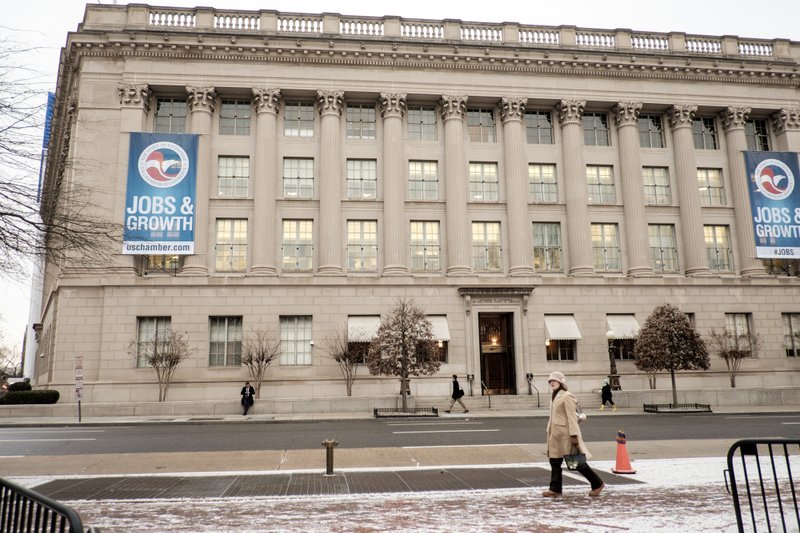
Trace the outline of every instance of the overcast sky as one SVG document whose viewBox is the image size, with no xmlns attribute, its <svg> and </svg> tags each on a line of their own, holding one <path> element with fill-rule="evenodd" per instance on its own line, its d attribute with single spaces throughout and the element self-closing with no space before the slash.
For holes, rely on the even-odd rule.
<svg viewBox="0 0 800 533">
<path fill-rule="evenodd" d="M 457 1 L 404 0 L 398 3 L 355 2 L 351 1 L 328 2 L 307 0 L 282 0 L 275 2 L 248 0 L 219 0 L 207 1 L 163 0 L 151 5 L 178 7 L 193 7 L 197 5 L 211 5 L 218 9 L 260 10 L 265 9 L 295 13 L 313 13 L 332 12 L 348 15 L 378 16 L 389 15 L 425 19 L 457 19 L 473 22 L 496 22 L 511 21 L 529 25 L 571 25 L 587 28 L 611 29 L 620 28 L 660 32 L 675 31 L 703 35 L 735 35 L 754 38 L 786 38 L 800 42 L 800 0 L 659 0 L 570 0 L 521 2 L 517 0 Z M 27 55 L 26 62 L 41 72 L 42 79 L 54 87 L 60 47 L 65 43 L 67 32 L 76 30 L 83 17 L 86 2 L 77 0 L 25 0 L 6 2 L 0 29 L 0 35 L 40 49 Z M 21 345 L 28 313 L 28 283 L 17 283 L 0 280 L 0 312 L 5 322 L 6 338 L 15 345 Z M 128 2 L 104 0 L 90 3 L 123 4 Z"/>
</svg>

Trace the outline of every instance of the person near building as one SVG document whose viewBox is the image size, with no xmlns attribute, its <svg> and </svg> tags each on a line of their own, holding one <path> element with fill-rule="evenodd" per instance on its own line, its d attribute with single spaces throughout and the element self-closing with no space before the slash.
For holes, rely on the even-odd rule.
<svg viewBox="0 0 800 533">
<path fill-rule="evenodd" d="M 450 405 L 447 410 L 445 410 L 446 413 L 450 413 L 455 403 L 458 402 L 464 410 L 464 413 L 468 413 L 469 411 L 464 404 L 461 399 L 464 395 L 464 391 L 461 387 L 457 379 L 457 375 L 454 374 L 452 377 L 453 378 L 452 385 L 453 387 L 451 397 L 451 401 Z"/>
<path fill-rule="evenodd" d="M 612 389 L 608 379 L 605 379 L 601 391 L 601 404 L 600 411 L 604 410 L 607 402 L 611 406 L 613 411 L 616 411 L 616 407 L 612 398 Z"/>
<path fill-rule="evenodd" d="M 550 414 L 546 430 L 547 436 L 547 453 L 551 468 L 551 478 L 548 490 L 541 493 L 545 497 L 557 497 L 562 495 L 562 464 L 565 455 L 577 453 L 584 453 L 588 459 L 590 455 L 583 441 L 577 417 L 577 398 L 567 389 L 565 376 L 562 372 L 554 371 L 549 375 L 548 383 L 552 392 Z M 604 483 L 585 461 L 576 468 L 591 484 L 591 489 L 588 494 L 592 497 L 598 497 L 605 487 Z"/>
<path fill-rule="evenodd" d="M 241 403 L 243 407 L 243 416 L 247 415 L 248 411 L 254 404 L 255 388 L 249 383 L 251 382 L 247 381 L 241 391 L 241 397 L 242 395 Z"/>
</svg>

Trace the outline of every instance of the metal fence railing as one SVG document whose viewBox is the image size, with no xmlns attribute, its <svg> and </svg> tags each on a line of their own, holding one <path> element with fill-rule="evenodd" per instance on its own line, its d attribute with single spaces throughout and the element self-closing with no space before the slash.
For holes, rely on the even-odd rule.
<svg viewBox="0 0 800 533">
<path fill-rule="evenodd" d="M 792 532 L 800 530 L 800 514 L 798 510 L 798 490 L 800 486 L 800 439 L 745 439 L 734 442 L 727 454 L 726 486 L 732 497 L 739 531 Z"/>
<path fill-rule="evenodd" d="M 77 512 L 71 508 L 24 487 L 0 478 L 0 532 L 5 533 L 30 532 L 45 533 L 55 532 L 64 533 L 84 533 L 82 522 Z M 95 531 L 90 528 L 86 532 Z"/>
</svg>

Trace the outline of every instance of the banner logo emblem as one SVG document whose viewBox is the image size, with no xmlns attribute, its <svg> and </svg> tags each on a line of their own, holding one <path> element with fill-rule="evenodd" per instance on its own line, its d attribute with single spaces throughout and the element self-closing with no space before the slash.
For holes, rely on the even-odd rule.
<svg viewBox="0 0 800 533">
<path fill-rule="evenodd" d="M 782 161 L 775 159 L 766 159 L 759 163 L 754 172 L 755 182 L 760 193 L 772 200 L 782 200 L 790 196 L 793 191 L 794 185 L 794 176 L 790 168 Z"/>
<path fill-rule="evenodd" d="M 173 187 L 182 181 L 189 171 L 189 158 L 185 150 L 176 143 L 165 141 L 149 144 L 142 152 L 138 160 L 138 171 L 143 180 L 154 187 L 163 189 Z"/>
</svg>

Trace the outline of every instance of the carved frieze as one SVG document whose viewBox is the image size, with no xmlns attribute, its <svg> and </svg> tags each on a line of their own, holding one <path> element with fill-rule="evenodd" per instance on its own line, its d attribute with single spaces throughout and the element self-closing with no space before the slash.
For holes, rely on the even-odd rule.
<svg viewBox="0 0 800 533">
<path fill-rule="evenodd" d="M 723 126 L 726 131 L 736 129 L 743 129 L 751 111 L 751 108 L 747 107 L 728 107 L 720 113 L 720 118 L 722 122 Z"/>
<path fill-rule="evenodd" d="M 120 99 L 120 104 L 125 107 L 132 107 L 139 108 L 146 113 L 149 111 L 150 99 L 152 92 L 147 84 L 118 84 L 118 91 Z"/>
<path fill-rule="evenodd" d="M 401 118 L 405 115 L 406 107 L 406 94 L 396 93 L 381 93 L 379 100 L 381 113 L 384 118 L 389 117 L 397 117 Z"/>
<path fill-rule="evenodd" d="M 527 98 L 507 97 L 503 97 L 501 100 L 501 118 L 503 122 L 514 121 L 523 121 L 527 102 Z"/>
<path fill-rule="evenodd" d="M 556 106 L 556 112 L 559 122 L 563 126 L 572 123 L 580 124 L 585 109 L 586 101 L 584 100 L 561 100 Z"/>
<path fill-rule="evenodd" d="M 271 89 L 253 88 L 254 106 L 257 113 L 262 113 L 264 112 L 271 113 L 277 116 L 280 106 L 282 96 L 279 89 Z"/>
<path fill-rule="evenodd" d="M 618 102 L 612 109 L 612 113 L 617 127 L 632 125 L 638 126 L 638 121 L 643 104 L 634 102 Z"/>
<path fill-rule="evenodd" d="M 214 112 L 214 103 L 216 96 L 216 92 L 214 87 L 195 87 L 187 86 L 186 88 L 188 99 L 189 107 L 192 112 L 201 111 L 212 113 Z"/>
<path fill-rule="evenodd" d="M 691 127 L 696 112 L 698 108 L 696 105 L 681 104 L 672 106 L 668 111 L 668 115 L 671 127 L 674 129 L 682 127 Z"/>
<path fill-rule="evenodd" d="M 443 95 L 439 102 L 442 112 L 442 116 L 444 120 L 453 119 L 463 119 L 466 115 L 466 108 L 468 97 L 464 96 L 459 96 Z"/>
<path fill-rule="evenodd" d="M 771 117 L 776 134 L 780 134 L 784 133 L 788 130 L 800 130 L 800 107 L 794 108 L 784 108 L 775 113 Z"/>
<path fill-rule="evenodd" d="M 340 117 L 344 107 L 344 91 L 339 91 L 330 90 L 328 91 L 317 91 L 317 104 L 320 115 L 331 114 L 335 114 Z"/>
</svg>

